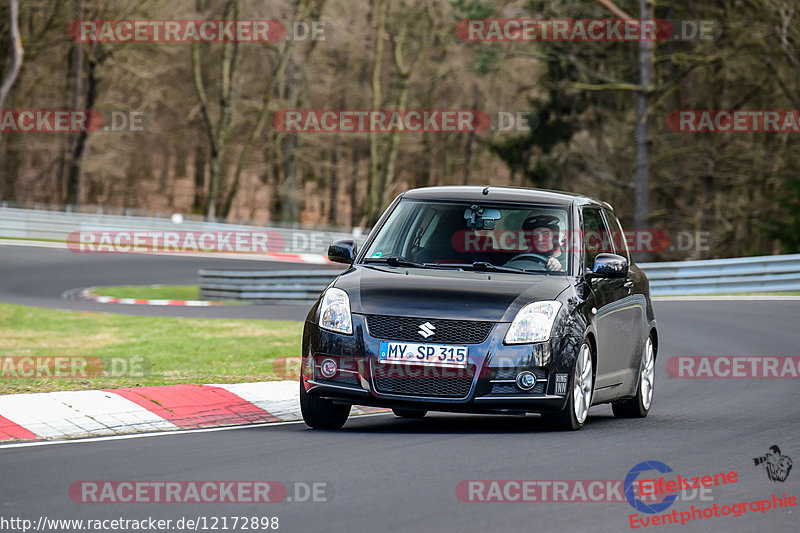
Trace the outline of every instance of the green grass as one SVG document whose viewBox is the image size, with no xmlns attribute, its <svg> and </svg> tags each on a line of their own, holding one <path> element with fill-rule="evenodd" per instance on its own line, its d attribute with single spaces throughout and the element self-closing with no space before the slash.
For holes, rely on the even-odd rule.
<svg viewBox="0 0 800 533">
<path fill-rule="evenodd" d="M 148 299 L 187 300 L 199 300 L 199 286 L 193 285 L 153 285 L 151 286 L 126 286 L 98 287 L 91 290 L 92 294 L 99 296 L 107 296 L 121 298 Z"/>
<path fill-rule="evenodd" d="M 48 242 L 65 243 L 65 240 L 53 239 L 40 238 L 26 237 L 20 237 L 0 236 L 0 241 L 4 240 L 23 241 Z"/>
<path fill-rule="evenodd" d="M 91 294 L 98 296 L 107 296 L 119 298 L 179 300 L 199 300 L 199 286 L 181 285 L 176 285 L 172 286 L 166 285 L 147 285 L 145 286 L 120 286 L 98 287 L 92 289 Z M 251 305 L 251 302 L 230 300 L 231 301 L 224 301 L 225 305 Z M 214 301 L 222 301 L 224 300 L 211 300 Z"/>
<path fill-rule="evenodd" d="M 302 322 L 129 316 L 125 315 L 52 310 L 5 304 L 0 304 L 0 358 L 4 362 L 0 374 L 0 394 L 178 384 L 227 383 L 294 378 L 292 374 L 287 375 L 287 358 L 294 362 L 300 355 L 302 331 Z M 144 375 L 99 375 L 94 377 L 24 378 L 6 370 L 7 356 L 62 356 L 144 358 Z M 296 368 L 296 363 L 289 363 L 288 368 Z"/>
</svg>

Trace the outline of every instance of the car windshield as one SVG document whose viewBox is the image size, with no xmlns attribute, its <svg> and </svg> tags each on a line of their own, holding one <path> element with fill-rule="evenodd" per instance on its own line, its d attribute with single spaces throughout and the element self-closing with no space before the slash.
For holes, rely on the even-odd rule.
<svg viewBox="0 0 800 533">
<path fill-rule="evenodd" d="M 521 273 L 566 274 L 570 254 L 566 253 L 567 210 L 559 206 L 531 204 L 510 206 L 504 204 L 402 200 L 393 211 L 365 253 L 363 262 L 425 268 L 444 268 Z"/>
</svg>

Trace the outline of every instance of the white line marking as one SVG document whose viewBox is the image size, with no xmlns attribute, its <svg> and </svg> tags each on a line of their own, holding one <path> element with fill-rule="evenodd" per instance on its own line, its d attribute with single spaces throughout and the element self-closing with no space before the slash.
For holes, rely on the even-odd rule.
<svg viewBox="0 0 800 533">
<path fill-rule="evenodd" d="M 200 433 L 222 431 L 263 427 L 305 423 L 301 420 L 297 421 L 272 422 L 235 426 L 167 431 L 152 433 L 142 433 L 85 438 L 65 440 L 26 442 L 0 445 L 0 450 L 11 448 L 18 448 L 53 445 L 79 443 L 95 442 L 132 439 L 146 437 L 153 437 L 177 435 L 192 433 Z M 385 416 L 391 414 L 391 412 L 385 413 L 374 413 L 358 415 L 359 419 L 363 417 Z"/>
<path fill-rule="evenodd" d="M 743 295 L 739 296 L 733 295 L 721 295 L 717 296 L 654 296 L 653 301 L 682 301 L 686 302 L 697 301 L 724 301 L 737 300 L 770 301 L 796 301 L 800 300 L 800 296 L 784 295 L 777 295 L 773 296 L 765 295 Z"/>
</svg>

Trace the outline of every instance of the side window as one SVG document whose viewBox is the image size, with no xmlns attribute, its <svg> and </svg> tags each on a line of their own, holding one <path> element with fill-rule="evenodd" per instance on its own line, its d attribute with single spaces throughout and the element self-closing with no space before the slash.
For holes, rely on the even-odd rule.
<svg viewBox="0 0 800 533">
<path fill-rule="evenodd" d="M 600 253 L 614 253 L 610 235 L 601 211 L 599 208 L 584 208 L 582 212 L 582 231 L 584 248 L 585 268 L 592 268 L 595 258 Z"/>
<path fill-rule="evenodd" d="M 610 227 L 613 242 L 616 253 L 626 258 L 629 264 L 631 261 L 629 249 L 627 245 L 626 236 L 618 219 L 611 210 L 603 209 L 607 221 Z"/>
</svg>

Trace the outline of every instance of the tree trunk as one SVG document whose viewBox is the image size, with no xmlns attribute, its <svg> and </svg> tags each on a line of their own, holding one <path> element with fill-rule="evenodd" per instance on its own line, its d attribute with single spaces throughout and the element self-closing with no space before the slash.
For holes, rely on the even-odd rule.
<svg viewBox="0 0 800 533">
<path fill-rule="evenodd" d="M 204 211 L 205 188 L 206 168 L 206 151 L 198 144 L 195 149 L 194 172 L 194 194 L 192 211 L 196 213 L 200 213 Z"/>
<path fill-rule="evenodd" d="M 635 197 L 634 225 L 636 230 L 640 231 L 649 229 L 649 178 L 650 168 L 648 139 L 649 129 L 648 109 L 652 85 L 653 43 L 644 39 L 640 43 L 639 63 L 640 69 L 640 86 L 637 97 L 637 115 L 636 150 Z M 653 19 L 653 11 L 649 0 L 639 0 L 640 14 L 640 19 Z M 647 259 L 647 253 L 641 252 L 637 256 L 637 260 L 642 261 Z"/>
<path fill-rule="evenodd" d="M 337 225 L 338 219 L 338 202 L 339 180 L 339 165 L 341 157 L 341 148 L 339 140 L 339 136 L 337 133 L 331 152 L 330 161 L 331 165 L 329 173 L 328 192 L 328 201 L 329 205 L 328 214 L 328 225 Z"/>
<path fill-rule="evenodd" d="M 11 63 L 9 68 L 3 77 L 2 83 L 0 83 L 0 109 L 2 109 L 6 98 L 19 73 L 22 64 L 24 52 L 21 40 L 18 21 L 19 17 L 18 0 L 9 0 L 9 21 L 11 48 Z"/>
<path fill-rule="evenodd" d="M 70 153 L 67 177 L 65 204 L 80 204 L 82 196 L 82 182 L 81 178 L 82 170 L 82 159 L 88 137 L 88 131 L 84 130 L 78 133 L 74 146 Z M 97 87 L 96 68 L 97 64 L 94 54 L 96 47 L 96 42 L 93 46 L 93 51 L 88 62 L 87 89 L 86 98 L 84 109 L 88 111 L 92 110 L 95 104 Z"/>
<path fill-rule="evenodd" d="M 367 218 L 367 225 L 373 223 L 379 206 L 381 192 L 379 182 L 381 178 L 382 168 L 381 162 L 383 157 L 379 144 L 380 139 L 378 132 L 370 131 L 369 135 L 370 155 L 370 162 L 367 186 L 367 195 L 364 205 L 364 214 Z M 382 103 L 381 78 L 387 10 L 387 0 L 378 0 L 377 6 L 376 37 L 375 53 L 373 58 L 372 81 L 372 111 L 380 110 Z"/>
</svg>

